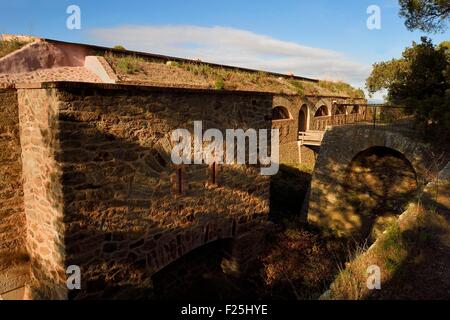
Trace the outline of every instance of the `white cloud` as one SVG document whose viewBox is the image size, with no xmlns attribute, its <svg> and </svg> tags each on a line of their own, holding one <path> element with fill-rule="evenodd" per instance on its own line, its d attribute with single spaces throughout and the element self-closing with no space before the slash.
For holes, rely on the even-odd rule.
<svg viewBox="0 0 450 320">
<path fill-rule="evenodd" d="M 175 25 L 173 26 L 121 26 L 112 28 L 94 29 L 89 32 L 92 36 L 108 45 L 115 45 L 120 44 L 131 50 L 136 50 L 194 59 L 199 59 L 204 61 L 284 73 L 291 72 L 297 75 L 323 79 L 343 80 L 356 86 L 362 87 L 370 71 L 370 66 L 352 61 L 342 53 L 336 51 L 310 47 L 293 42 L 289 42 L 243 30 L 223 27 L 202 27 L 186 25 Z"/>
</svg>

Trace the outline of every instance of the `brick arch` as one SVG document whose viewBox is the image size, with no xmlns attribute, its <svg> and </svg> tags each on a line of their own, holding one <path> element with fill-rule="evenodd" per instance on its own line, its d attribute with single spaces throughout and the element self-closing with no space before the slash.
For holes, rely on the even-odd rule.
<svg viewBox="0 0 450 320">
<path fill-rule="evenodd" d="M 322 99 L 315 104 L 311 111 L 311 113 L 314 117 L 314 114 L 318 111 L 320 107 L 325 106 L 327 110 L 327 113 L 330 117 L 332 113 L 332 107 L 330 103 Z"/>
<path fill-rule="evenodd" d="M 226 266 L 228 262 L 230 254 L 230 249 L 234 240 L 233 238 L 227 238 L 211 241 L 193 249 L 172 262 L 152 275 L 153 293 L 157 299 L 198 299 L 213 298 L 214 292 L 205 292 L 204 286 L 208 284 L 208 280 L 202 281 L 204 273 L 208 273 L 217 275 L 229 273 Z"/>
<path fill-rule="evenodd" d="M 148 262 L 151 274 L 155 274 L 174 262 L 193 251 L 218 240 L 225 240 L 233 241 L 236 237 L 236 223 L 227 219 L 218 219 L 208 224 L 200 225 L 196 225 L 186 228 L 184 228 L 177 232 L 168 230 L 168 232 L 159 234 L 157 239 L 150 241 L 155 246 L 149 256 Z"/>
<path fill-rule="evenodd" d="M 381 127 L 374 128 L 368 124 L 343 127 L 334 127 L 326 132 L 316 164 L 311 184 L 311 189 L 308 206 L 308 220 L 312 223 L 328 229 L 332 229 L 344 234 L 352 233 L 358 224 L 358 217 L 349 213 L 342 204 L 342 200 L 346 197 L 345 189 L 347 168 L 354 158 L 361 152 L 373 147 L 382 147 L 394 150 L 403 156 L 415 170 L 419 186 L 424 186 L 431 178 L 429 170 L 431 166 L 430 159 L 430 149 L 425 145 L 400 133 Z"/>
<path fill-rule="evenodd" d="M 385 153 L 393 156 L 400 159 L 405 162 L 405 163 L 411 170 L 414 174 L 416 182 L 418 180 L 418 176 L 416 171 L 413 165 L 409 159 L 401 152 L 388 146 L 374 145 L 359 152 L 355 155 L 354 156 L 350 162 L 347 167 L 347 169 L 361 158 L 365 157 L 368 154 Z"/>
<path fill-rule="evenodd" d="M 272 119 L 275 120 L 291 120 L 292 118 L 292 116 L 288 109 L 289 108 L 287 108 L 283 106 L 275 106 L 272 110 Z"/>
</svg>

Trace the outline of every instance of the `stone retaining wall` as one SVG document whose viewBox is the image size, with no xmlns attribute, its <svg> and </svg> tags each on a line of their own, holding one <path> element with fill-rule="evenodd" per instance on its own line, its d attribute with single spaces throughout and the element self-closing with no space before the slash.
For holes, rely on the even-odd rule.
<svg viewBox="0 0 450 320">
<path fill-rule="evenodd" d="M 15 90 L 0 89 L 0 199 L 1 203 L 0 212 L 0 296 L 5 293 L 16 289 L 23 286 L 28 278 L 28 259 L 25 248 L 25 220 L 23 196 L 21 151 L 19 133 L 19 121 L 17 95 Z"/>
<path fill-rule="evenodd" d="M 203 120 L 204 129 L 217 128 L 223 131 L 229 128 L 269 129 L 272 100 L 271 95 L 233 92 L 144 88 L 128 86 L 102 85 L 60 84 L 53 87 L 18 89 L 23 131 L 22 147 L 26 161 L 24 167 L 27 222 L 30 240 L 29 247 L 33 267 L 34 297 L 65 299 L 67 294 L 73 299 L 132 297 L 148 297 L 151 291 L 153 274 L 194 249 L 218 239 L 231 238 L 246 244 L 245 248 L 236 243 L 232 248 L 231 268 L 240 269 L 240 262 L 246 262 L 261 246 L 261 230 L 266 226 L 269 209 L 269 177 L 261 176 L 259 168 L 252 166 L 224 165 L 216 168 L 216 184 L 211 184 L 211 169 L 206 165 L 176 167 L 171 163 L 170 154 L 172 147 L 169 136 L 175 128 L 185 128 L 193 132 L 193 120 Z M 65 277 L 64 270 L 70 265 L 79 265 L 82 272 L 82 289 L 69 292 L 63 287 Z M 38 216 L 43 222 L 39 225 L 35 222 Z M 182 192 L 178 189 L 181 174 Z"/>
</svg>

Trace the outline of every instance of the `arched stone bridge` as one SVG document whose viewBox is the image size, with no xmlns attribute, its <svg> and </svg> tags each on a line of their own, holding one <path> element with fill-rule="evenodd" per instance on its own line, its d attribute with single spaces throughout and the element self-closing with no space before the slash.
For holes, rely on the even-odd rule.
<svg viewBox="0 0 450 320">
<path fill-rule="evenodd" d="M 384 187 L 374 176 L 376 172 L 359 168 L 357 174 L 365 174 L 365 179 L 372 179 L 374 185 L 379 184 L 378 188 L 387 190 L 375 190 L 372 195 L 369 191 L 365 191 L 360 200 L 364 202 L 377 201 L 385 201 L 384 196 L 399 197 L 399 191 L 385 189 L 394 188 L 401 184 L 406 175 L 413 176 L 417 182 L 416 186 L 420 187 L 432 178 L 434 166 L 432 162 L 433 157 L 428 146 L 416 140 L 403 132 L 384 126 L 377 126 L 358 124 L 344 127 L 334 127 L 326 131 L 313 175 L 309 198 L 308 219 L 311 223 L 318 225 L 323 228 L 333 230 L 342 234 L 352 234 L 357 233 L 363 228 L 364 216 L 359 212 L 353 212 L 352 207 L 355 201 L 354 194 L 350 194 L 353 186 L 350 178 L 352 167 L 358 157 L 365 154 L 372 156 L 388 155 L 399 160 L 402 169 L 381 173 L 385 177 L 396 180 L 392 177 L 398 175 L 396 182 L 391 181 Z M 367 158 L 365 163 L 370 165 L 375 159 Z M 408 173 L 400 176 L 400 171 Z M 373 197 L 379 197 L 375 201 Z M 373 207 L 377 206 L 376 202 Z"/>
<path fill-rule="evenodd" d="M 325 96 L 292 96 L 280 95 L 273 98 L 273 103 L 272 127 L 280 130 L 280 158 L 281 162 L 295 163 L 296 162 L 313 162 L 318 152 L 325 130 L 330 127 L 359 122 L 370 122 L 372 119 L 372 108 L 368 107 L 365 99 L 356 98 Z"/>
</svg>

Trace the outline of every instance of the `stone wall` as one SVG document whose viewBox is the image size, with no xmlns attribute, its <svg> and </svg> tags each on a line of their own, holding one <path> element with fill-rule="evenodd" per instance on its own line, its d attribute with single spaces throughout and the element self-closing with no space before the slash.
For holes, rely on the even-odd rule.
<svg viewBox="0 0 450 320">
<path fill-rule="evenodd" d="M 252 128 L 269 129 L 273 96 L 264 94 L 197 90 L 142 88 L 130 86 L 73 84 L 55 84 L 47 88 L 19 89 L 23 141 L 26 211 L 34 278 L 37 282 L 34 286 L 35 297 L 62 298 L 84 299 L 88 298 L 151 297 L 152 275 L 192 250 L 218 239 L 232 238 L 236 243 L 231 246 L 232 256 L 228 267 L 238 269 L 261 247 L 261 242 L 269 211 L 269 177 L 261 176 L 258 166 L 219 165 L 216 169 L 217 175 L 216 184 L 211 184 L 211 169 L 207 165 L 173 166 L 170 157 L 171 148 L 170 135 L 175 128 L 185 128 L 193 132 L 193 120 L 203 120 L 204 129 Z M 63 289 L 64 269 L 70 265 L 79 265 L 82 272 L 82 290 L 67 292 Z M 38 215 L 43 223 L 38 226 L 35 222 Z"/>
<path fill-rule="evenodd" d="M 272 121 L 272 128 L 280 130 L 279 131 L 280 150 L 279 151 L 281 163 L 297 163 L 299 160 L 299 152 L 297 140 L 298 140 L 298 112 L 296 107 L 298 103 L 298 96 L 282 95 L 278 95 L 273 97 L 273 107 L 284 107 L 289 113 L 290 119 L 276 120 Z"/>
<path fill-rule="evenodd" d="M 31 262 L 32 291 L 31 298 L 66 299 L 64 238 L 63 209 L 63 201 L 61 183 L 62 170 L 55 158 L 56 152 L 59 148 L 58 131 L 58 121 L 59 105 L 56 95 L 56 90 L 26 89 L 18 89 L 18 95 L 20 122 L 20 132 L 23 162 L 24 195 L 27 235 L 27 247 Z"/>
<path fill-rule="evenodd" d="M 317 158 L 319 153 L 320 147 L 321 146 L 308 146 L 302 145 L 300 148 L 300 163 L 305 164 L 315 164 Z"/>
<path fill-rule="evenodd" d="M 25 219 L 23 201 L 22 170 L 21 154 L 19 132 L 19 121 L 17 95 L 15 90 L 0 89 L 0 200 L 1 204 L 0 211 L 0 296 L 5 293 L 19 288 L 23 286 L 27 280 L 28 276 L 28 260 L 25 248 Z"/>
<path fill-rule="evenodd" d="M 375 146 L 388 148 L 400 152 L 411 164 L 417 174 L 420 185 L 424 185 L 430 178 L 431 159 L 430 152 L 427 146 L 406 135 L 384 126 L 360 125 L 337 127 L 327 130 L 323 139 L 313 175 L 309 199 L 308 218 L 309 222 L 329 230 L 346 235 L 356 233 L 361 229 L 363 221 L 361 215 L 351 212 L 345 187 L 345 184 L 349 166 L 353 159 L 361 152 Z"/>
<path fill-rule="evenodd" d="M 299 114 L 302 107 L 306 106 L 308 111 L 307 118 L 307 130 L 314 130 L 316 120 L 314 117 L 315 113 L 321 106 L 325 105 L 331 114 L 334 112 L 334 104 L 358 104 L 362 106 L 367 104 L 366 99 L 358 99 L 338 97 L 305 96 L 295 95 L 274 95 L 273 102 L 273 107 L 283 107 L 287 109 L 291 119 L 279 120 L 273 121 L 272 127 L 280 129 L 280 163 L 314 163 L 318 153 L 311 149 L 300 146 L 298 142 L 299 134 Z M 359 116 L 363 118 L 367 115 L 367 119 L 371 119 L 371 115 L 365 107 L 359 109 Z M 332 117 L 324 117 L 322 129 L 324 131 L 327 125 L 331 125 Z"/>
</svg>

